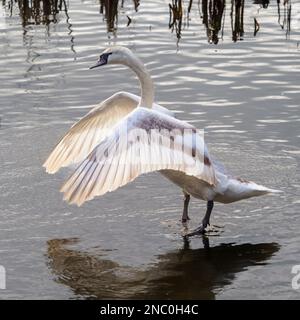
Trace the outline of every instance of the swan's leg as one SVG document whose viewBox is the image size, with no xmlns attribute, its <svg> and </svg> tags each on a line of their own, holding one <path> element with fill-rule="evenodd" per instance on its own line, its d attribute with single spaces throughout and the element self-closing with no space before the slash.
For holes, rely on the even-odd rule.
<svg viewBox="0 0 300 320">
<path fill-rule="evenodd" d="M 208 201 L 207 204 L 207 208 L 206 213 L 204 217 L 200 226 L 190 233 L 185 236 L 192 236 L 200 234 L 204 234 L 205 233 L 205 229 L 210 223 L 210 218 L 211 214 L 214 204 L 214 202 L 212 201 Z"/>
<path fill-rule="evenodd" d="M 204 230 L 209 224 L 210 226 L 210 217 L 213 209 L 214 203 L 213 201 L 208 201 L 207 204 L 207 208 L 206 213 L 202 221 L 202 225 L 204 226 Z"/>
<path fill-rule="evenodd" d="M 182 217 L 182 223 L 188 222 L 187 221 L 187 220 L 191 220 L 190 219 L 188 215 L 188 207 L 190 199 L 190 195 L 184 192 L 184 205 Z"/>
</svg>

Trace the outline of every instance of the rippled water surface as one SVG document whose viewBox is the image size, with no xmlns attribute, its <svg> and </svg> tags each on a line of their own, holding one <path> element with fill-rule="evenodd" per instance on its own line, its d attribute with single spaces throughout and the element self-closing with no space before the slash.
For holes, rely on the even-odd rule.
<svg viewBox="0 0 300 320">
<path fill-rule="evenodd" d="M 219 1 L 217 6 L 213 1 L 122 1 L 100 1 L 95 0 L 41 1 L 39 8 L 30 1 L 3 0 L 0 4 L 0 211 L 0 264 L 6 267 L 8 289 L 0 291 L 0 298 L 13 299 L 144 298 L 267 299 L 300 298 L 300 292 L 291 288 L 291 267 L 300 262 L 299 168 L 300 110 L 300 5 L 299 1 L 257 1 Z M 112 193 L 96 199 L 79 208 L 65 204 L 58 189 L 71 171 L 66 169 L 53 176 L 46 175 L 41 165 L 61 135 L 94 105 L 120 89 L 139 94 L 137 79 L 124 67 L 108 67 L 97 70 L 88 70 L 104 47 L 114 44 L 126 45 L 142 58 L 154 78 L 156 90 L 156 101 L 176 112 L 178 118 L 189 121 L 199 128 L 205 128 L 205 138 L 213 156 L 221 160 L 232 173 L 284 191 L 281 195 L 255 198 L 228 205 L 215 204 L 212 223 L 223 226 L 222 233 L 205 241 L 197 237 L 187 242 L 183 242 L 181 222 L 182 192 L 158 174 L 149 174 Z M 199 223 L 205 211 L 205 202 L 192 200 L 190 229 Z"/>
</svg>

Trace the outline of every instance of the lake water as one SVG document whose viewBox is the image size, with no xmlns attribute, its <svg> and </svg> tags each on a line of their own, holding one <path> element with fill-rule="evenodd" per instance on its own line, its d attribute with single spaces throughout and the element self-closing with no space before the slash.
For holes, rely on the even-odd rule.
<svg viewBox="0 0 300 320">
<path fill-rule="evenodd" d="M 24 1 L 2 0 L 0 7 L 0 226 L 0 264 L 6 268 L 7 288 L 0 291 L 0 299 L 86 299 L 117 298 L 300 299 L 300 292 L 292 288 L 292 266 L 300 264 L 299 164 L 300 148 L 300 1 L 236 1 L 189 1 L 137 1 L 100 1 L 95 0 Z M 60 137 L 94 105 L 120 89 L 139 94 L 138 84 L 134 75 L 124 67 L 109 67 L 93 70 L 88 69 L 105 47 L 115 44 L 128 46 L 145 62 L 155 81 L 156 101 L 176 112 L 177 117 L 205 129 L 205 139 L 212 155 L 222 161 L 233 174 L 282 190 L 283 194 L 250 199 L 229 205 L 215 204 L 211 223 L 223 226 L 222 232 L 205 240 L 196 236 L 186 243 L 182 238 L 181 216 L 183 203 L 181 191 L 158 174 L 149 174 L 114 192 L 89 202 L 79 208 L 64 203 L 59 188 L 70 173 L 67 168 L 55 175 L 47 175 L 41 166 Z M 196 227 L 204 215 L 206 203 L 193 199 L 190 208 L 190 229 Z"/>
</svg>

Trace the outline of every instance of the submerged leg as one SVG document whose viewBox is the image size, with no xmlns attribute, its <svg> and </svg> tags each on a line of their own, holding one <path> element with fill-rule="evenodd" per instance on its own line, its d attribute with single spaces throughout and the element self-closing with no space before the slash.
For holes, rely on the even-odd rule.
<svg viewBox="0 0 300 320">
<path fill-rule="evenodd" d="M 184 205 L 182 217 L 182 223 L 188 222 L 187 221 L 187 220 L 191 220 L 190 219 L 188 215 L 188 207 L 190 199 L 190 195 L 184 192 Z"/>
<path fill-rule="evenodd" d="M 205 229 L 210 223 L 210 218 L 211 214 L 214 204 L 214 202 L 212 201 L 208 201 L 207 204 L 207 208 L 206 213 L 204 217 L 200 226 L 190 233 L 185 236 L 192 236 L 196 235 L 203 234 L 205 233 Z"/>
</svg>

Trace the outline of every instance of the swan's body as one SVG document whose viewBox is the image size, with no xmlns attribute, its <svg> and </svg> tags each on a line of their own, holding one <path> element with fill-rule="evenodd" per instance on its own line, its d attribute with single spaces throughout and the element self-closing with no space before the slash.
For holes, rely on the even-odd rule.
<svg viewBox="0 0 300 320">
<path fill-rule="evenodd" d="M 79 163 L 78 167 L 61 189 L 64 194 L 64 199 L 71 203 L 82 204 L 86 201 L 122 186 L 144 173 L 158 171 L 182 189 L 185 195 L 184 209 L 182 221 L 189 219 L 187 212 L 190 195 L 208 202 L 207 211 L 201 227 L 196 231 L 202 233 L 208 224 L 214 201 L 228 203 L 277 191 L 256 184 L 231 177 L 224 172 L 210 157 L 203 139 L 192 125 L 175 118 L 172 112 L 161 106 L 154 103 L 154 92 L 151 77 L 139 59 L 133 55 L 129 49 L 122 47 L 112 47 L 104 51 L 96 65 L 92 68 L 110 63 L 127 65 L 137 74 L 141 85 L 141 97 L 125 92 L 118 92 L 94 108 L 68 131 L 50 155 L 44 165 L 48 173 L 54 173 L 62 167 L 68 166 L 73 163 Z M 191 133 L 183 137 L 183 132 Z M 170 136 L 169 131 L 176 132 Z"/>
</svg>

